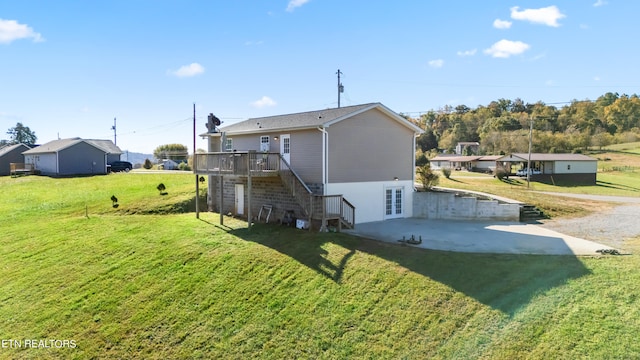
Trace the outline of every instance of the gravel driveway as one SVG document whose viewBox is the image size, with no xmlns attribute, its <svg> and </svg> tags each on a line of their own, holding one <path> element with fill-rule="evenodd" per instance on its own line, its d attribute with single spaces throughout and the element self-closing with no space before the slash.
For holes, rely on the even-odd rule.
<svg viewBox="0 0 640 360">
<path fill-rule="evenodd" d="M 609 210 L 599 212 L 585 217 L 569 219 L 547 220 L 542 221 L 542 227 L 577 237 L 598 242 L 613 247 L 617 249 L 621 249 L 625 239 L 633 238 L 640 235 L 640 198 L 577 194 L 557 193 L 544 193 L 547 194 L 594 200 L 598 201 L 617 202 L 621 204 Z"/>
</svg>

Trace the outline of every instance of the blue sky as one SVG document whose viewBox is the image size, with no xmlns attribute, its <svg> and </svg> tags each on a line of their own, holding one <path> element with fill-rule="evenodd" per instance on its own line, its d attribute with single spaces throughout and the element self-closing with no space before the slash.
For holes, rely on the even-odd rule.
<svg viewBox="0 0 640 360">
<path fill-rule="evenodd" d="M 337 69 L 343 71 L 341 106 L 379 101 L 395 111 L 417 116 L 424 111 L 463 104 L 473 108 L 501 98 L 562 105 L 573 100 L 595 99 L 606 92 L 635 94 L 640 83 L 640 53 L 636 42 L 640 2 L 608 0 L 521 1 L 290 0 L 108 0 L 3 0 L 0 4 L 0 131 L 4 131 L 20 122 L 34 130 L 40 143 L 60 138 L 75 137 L 113 139 L 113 118 L 117 118 L 118 145 L 124 150 L 149 153 L 160 144 L 182 143 L 193 149 L 193 104 L 196 103 L 197 133 L 205 132 L 206 115 L 212 112 L 228 124 L 248 118 L 337 107 Z M 198 147 L 207 148 L 198 136 Z"/>
</svg>

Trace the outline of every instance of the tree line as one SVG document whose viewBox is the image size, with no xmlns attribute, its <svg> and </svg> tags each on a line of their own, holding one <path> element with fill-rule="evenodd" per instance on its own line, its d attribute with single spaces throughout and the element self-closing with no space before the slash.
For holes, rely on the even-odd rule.
<svg viewBox="0 0 640 360">
<path fill-rule="evenodd" d="M 608 92 L 594 100 L 573 100 L 566 106 L 559 108 L 539 102 L 533 104 L 525 103 L 518 97 L 514 100 L 500 99 L 485 106 L 480 105 L 475 110 L 464 105 L 448 106 L 436 111 L 432 110 L 417 118 L 405 117 L 426 131 L 417 140 L 417 159 L 423 160 L 441 152 L 453 153 L 458 142 L 480 142 L 479 155 L 495 155 L 528 151 L 529 137 L 529 127 L 533 127 L 532 151 L 543 153 L 559 153 L 580 152 L 593 147 L 599 148 L 615 143 L 631 142 L 640 140 L 640 99 L 637 94 L 629 95 Z"/>
</svg>

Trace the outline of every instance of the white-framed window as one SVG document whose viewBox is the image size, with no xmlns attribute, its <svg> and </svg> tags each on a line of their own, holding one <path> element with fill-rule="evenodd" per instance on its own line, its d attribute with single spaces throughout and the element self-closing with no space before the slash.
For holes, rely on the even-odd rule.
<svg viewBox="0 0 640 360">
<path fill-rule="evenodd" d="M 226 138 L 225 149 L 225 151 L 230 152 L 233 150 L 233 143 L 232 138 Z"/>
<path fill-rule="evenodd" d="M 270 149 L 270 141 L 269 136 L 261 136 L 260 139 L 260 151 L 263 152 L 268 152 Z"/>
</svg>

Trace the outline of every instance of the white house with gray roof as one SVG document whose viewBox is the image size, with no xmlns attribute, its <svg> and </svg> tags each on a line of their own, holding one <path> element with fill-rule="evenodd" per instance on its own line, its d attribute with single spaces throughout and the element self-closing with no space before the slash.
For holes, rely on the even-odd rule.
<svg viewBox="0 0 640 360">
<path fill-rule="evenodd" d="M 505 169 L 510 173 L 514 173 L 518 170 L 526 169 L 530 160 L 532 169 L 537 171 L 530 174 L 530 179 L 534 181 L 544 182 L 556 184 L 587 185 L 595 185 L 597 172 L 597 159 L 581 154 L 563 154 L 541 153 L 531 153 L 530 158 L 528 153 L 512 153 L 514 154 L 505 155 L 497 159 L 496 163 L 498 167 Z"/>
<path fill-rule="evenodd" d="M 356 209 L 355 223 L 375 221 L 401 217 L 411 217 L 415 175 L 415 138 L 424 131 L 379 102 L 359 105 L 250 119 L 223 127 L 218 132 L 202 134 L 209 139 L 209 156 L 196 154 L 195 173 L 212 175 L 209 183 L 210 203 L 215 208 L 219 208 L 220 189 L 237 194 L 226 202 L 236 204 L 235 209 L 223 207 L 222 211 L 245 212 L 246 203 L 241 210 L 238 206 L 238 194 L 248 201 L 245 189 L 249 185 L 246 180 L 236 181 L 234 185 L 219 186 L 216 181 L 225 175 L 221 169 L 227 169 L 231 161 L 236 160 L 234 167 L 242 154 L 247 153 L 250 173 L 256 175 L 255 166 L 271 169 L 278 168 L 282 181 L 289 183 L 282 170 L 288 167 L 312 194 L 317 202 L 338 194 Z M 253 214 L 258 214 L 261 204 L 276 201 L 265 194 L 266 198 L 253 201 Z M 276 154 L 283 162 L 282 166 L 274 163 L 270 154 Z M 215 153 L 228 154 L 226 159 Z M 288 209 L 279 208 L 280 213 Z"/>
<path fill-rule="evenodd" d="M 25 164 L 33 164 L 34 168 L 42 174 L 52 176 L 63 176 L 80 175 L 103 174 L 107 174 L 107 165 L 114 161 L 120 160 L 122 152 L 111 140 L 70 138 L 66 139 L 60 139 L 51 141 L 40 146 L 23 152 Z"/>
</svg>

